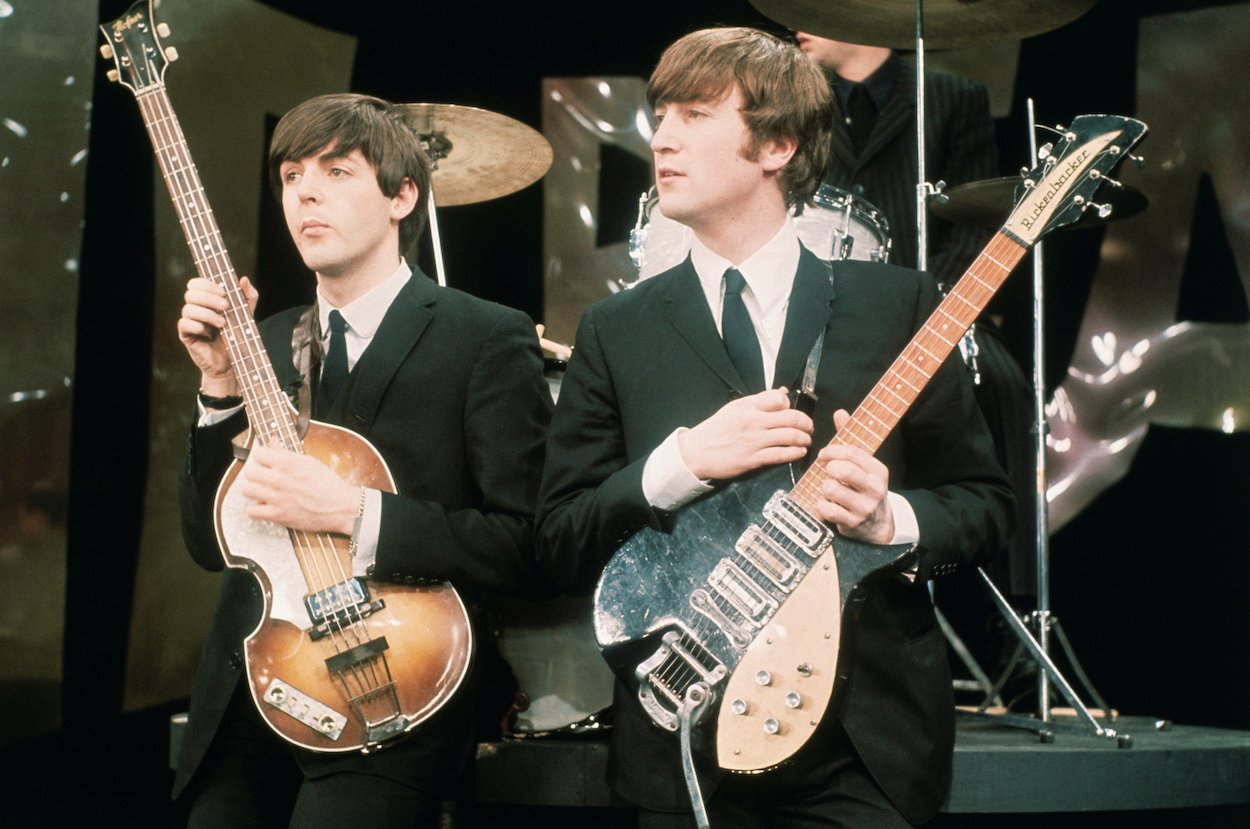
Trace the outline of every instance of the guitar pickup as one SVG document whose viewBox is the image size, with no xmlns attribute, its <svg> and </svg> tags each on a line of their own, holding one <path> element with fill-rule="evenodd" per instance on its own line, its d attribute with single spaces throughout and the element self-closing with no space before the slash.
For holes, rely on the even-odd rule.
<svg viewBox="0 0 1250 829">
<path fill-rule="evenodd" d="M 778 586 L 787 592 L 792 591 L 803 571 L 797 559 L 784 549 L 778 541 L 768 535 L 757 525 L 751 525 L 736 542 L 735 549 L 741 556 Z"/>
<path fill-rule="evenodd" d="M 766 593 L 736 564 L 724 558 L 716 567 L 708 579 L 708 583 L 716 595 L 724 599 L 758 628 L 772 616 L 779 606 L 778 601 Z"/>
<path fill-rule="evenodd" d="M 763 510 L 765 517 L 808 555 L 813 558 L 817 558 L 831 542 L 832 533 L 824 524 L 812 516 L 785 492 L 779 491 L 770 498 Z"/>
<path fill-rule="evenodd" d="M 368 588 L 362 579 L 353 578 L 307 596 L 304 601 L 305 607 L 313 626 L 309 634 L 313 641 L 319 640 L 384 608 L 386 603 L 382 600 L 371 600 Z"/>
</svg>

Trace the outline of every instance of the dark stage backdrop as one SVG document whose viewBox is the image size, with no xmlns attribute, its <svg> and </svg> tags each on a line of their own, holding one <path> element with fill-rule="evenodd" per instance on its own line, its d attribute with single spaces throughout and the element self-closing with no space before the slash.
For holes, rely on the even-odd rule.
<svg viewBox="0 0 1250 829">
<path fill-rule="evenodd" d="M 1250 537 L 1250 447 L 1246 433 L 1247 277 L 1250 273 L 1250 108 L 1244 89 L 1250 3 L 1101 2 L 1075 23 L 1025 41 L 928 56 L 931 68 L 950 67 L 988 83 L 1004 176 L 1029 163 L 1025 100 L 1034 99 L 1038 122 L 1055 125 L 1087 111 L 1135 115 L 1150 124 L 1145 167 L 1120 170 L 1150 201 L 1146 212 L 1100 228 L 1059 232 L 1045 241 L 1045 384 L 1050 405 L 1051 603 L 1099 691 L 1119 710 L 1191 723 L 1248 728 Z M 130 92 L 104 80 L 94 24 L 121 16 L 124 1 L 45 4 L 0 0 L 0 269 L 7 333 L 0 341 L 0 555 L 18 545 L 18 497 L 29 484 L 68 494 L 66 575 L 39 571 L 0 583 L 6 596 L 64 598 L 64 726 L 70 734 L 91 734 L 128 712 L 180 704 L 188 692 L 217 580 L 192 566 L 178 536 L 174 482 L 197 383 L 173 331 L 190 264 Z M 665 45 L 689 30 L 714 24 L 747 24 L 782 31 L 743 1 L 487 4 L 296 0 L 164 0 L 157 9 L 181 55 L 165 79 L 238 271 L 254 275 L 262 293 L 260 316 L 309 297 L 311 281 L 295 257 L 264 179 L 264 146 L 278 115 L 317 92 L 355 90 L 402 101 L 480 106 L 543 130 L 560 112 L 543 92 L 599 80 L 637 110 L 639 88 Z M 566 267 L 573 260 L 626 269 L 625 241 L 649 174 L 644 117 L 629 140 L 592 139 L 589 147 L 552 132 L 555 161 L 546 181 L 493 201 L 439 210 L 448 282 L 456 288 L 522 309 L 568 342 L 584 305 L 612 290 L 606 273 Z M 999 297 L 1010 351 L 1031 366 L 1031 260 L 1026 260 Z M 586 206 L 579 229 L 543 222 L 560 199 Z M 574 158 L 594 169 L 575 194 L 553 186 Z M 79 138 L 30 141 L 29 126 L 46 122 Z M 83 111 L 90 103 L 89 153 L 83 156 Z M 427 241 L 420 264 L 435 273 Z"/>
</svg>

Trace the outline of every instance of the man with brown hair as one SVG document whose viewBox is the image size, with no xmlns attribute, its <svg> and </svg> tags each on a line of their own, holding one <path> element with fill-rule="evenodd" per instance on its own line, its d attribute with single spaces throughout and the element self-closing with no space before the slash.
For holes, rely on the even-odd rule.
<svg viewBox="0 0 1250 829">
<path fill-rule="evenodd" d="M 538 559 L 543 572 L 569 592 L 590 590 L 620 543 L 642 527 L 663 531 L 683 506 L 752 472 L 781 463 L 823 463 L 829 475 L 815 499 L 815 516 L 847 537 L 875 543 L 918 543 L 917 571 L 865 582 L 859 622 L 843 636 L 842 658 L 850 671 L 812 739 L 792 762 L 758 775 L 724 775 L 704 756 L 695 760 L 713 826 L 904 826 L 933 816 L 949 787 L 954 724 L 953 701 L 945 648 L 923 582 L 995 548 L 1006 532 L 1011 494 L 991 454 L 989 437 L 962 369 L 946 362 L 875 457 L 855 447 L 825 445 L 846 417 L 900 353 L 937 302 L 933 279 L 917 272 L 868 262 L 823 262 L 800 245 L 788 210 L 807 201 L 820 183 L 827 158 L 832 111 L 826 78 L 795 46 L 753 29 L 729 28 L 696 31 L 668 47 L 650 80 L 647 97 L 659 121 L 652 140 L 658 197 L 665 216 L 690 226 L 695 236 L 690 256 L 680 265 L 590 307 L 582 318 L 549 435 L 538 517 Z M 677 737 L 653 725 L 635 693 L 617 682 L 609 782 L 620 799 L 639 807 L 642 827 L 689 826 L 692 801 L 683 774 Z M 812 416 L 791 407 L 787 390 L 798 387 L 814 345 L 822 334 Z"/>
<path fill-rule="evenodd" d="M 312 98 L 286 114 L 275 129 L 268 163 L 289 230 L 306 266 L 316 274 L 316 305 L 277 313 L 259 326 L 264 346 L 283 390 L 311 386 L 316 420 L 352 429 L 378 449 L 394 480 L 396 493 L 350 484 L 314 456 L 256 444 L 237 483 L 245 498 L 247 518 L 310 533 L 335 533 L 351 537 L 351 577 L 399 585 L 449 580 L 467 602 L 476 636 L 473 669 L 448 702 L 406 736 L 367 756 L 359 752 L 319 753 L 285 743 L 259 718 L 244 677 L 242 644 L 268 607 L 256 578 L 246 570 L 227 569 L 192 694 L 189 725 L 180 756 L 174 792 L 190 799 L 190 826 L 407 827 L 438 825 L 439 800 L 456 796 L 475 744 L 479 705 L 496 659 L 489 634 L 474 608 L 483 594 L 524 592 L 533 585 L 532 518 L 550 400 L 533 325 L 525 314 L 437 285 L 403 259 L 419 237 L 430 174 L 428 158 L 402 108 L 371 96 L 344 94 Z M 231 439 L 249 424 L 240 398 L 246 367 L 235 367 L 224 342 L 226 296 L 213 281 L 196 278 L 189 282 L 177 331 L 201 375 L 199 404 L 180 483 L 184 536 L 194 560 L 207 570 L 222 570 L 223 562 L 214 528 L 214 495 L 232 457 Z M 245 278 L 240 285 L 253 308 L 257 294 Z M 494 700 L 492 709 L 500 717 L 510 700 Z"/>
</svg>

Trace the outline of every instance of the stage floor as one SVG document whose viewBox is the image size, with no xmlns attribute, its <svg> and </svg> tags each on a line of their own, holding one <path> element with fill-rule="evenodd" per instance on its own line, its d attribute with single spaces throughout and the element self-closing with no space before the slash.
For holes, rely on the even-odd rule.
<svg viewBox="0 0 1250 829">
<path fill-rule="evenodd" d="M 1155 719 L 1124 716 L 1103 725 L 1129 740 L 1056 730 L 1053 741 L 1046 742 L 1034 731 L 961 716 L 957 728 L 952 791 L 945 813 L 1039 813 L 1179 809 L 1250 803 L 1250 732 L 1171 724 L 1159 727 Z M 603 779 L 608 748 L 603 740 L 530 740 L 481 743 L 477 755 L 477 799 L 482 803 L 572 807 L 609 805 L 609 793 Z M 1076 725 L 1078 721 L 1059 718 L 1056 725 Z"/>
</svg>

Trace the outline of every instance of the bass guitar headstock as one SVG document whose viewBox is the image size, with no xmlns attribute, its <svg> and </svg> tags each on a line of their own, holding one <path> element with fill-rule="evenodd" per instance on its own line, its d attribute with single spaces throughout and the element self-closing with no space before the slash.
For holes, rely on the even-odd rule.
<svg viewBox="0 0 1250 829">
<path fill-rule="evenodd" d="M 148 90 L 163 87 L 165 70 L 178 56 L 175 48 L 162 46 L 161 38 L 170 35 L 167 24 L 153 22 L 150 0 L 138 0 L 121 17 L 100 27 L 105 41 L 100 50 L 103 57 L 114 62 L 115 68 L 108 71 L 108 78 L 128 88 L 137 96 Z"/>
</svg>

